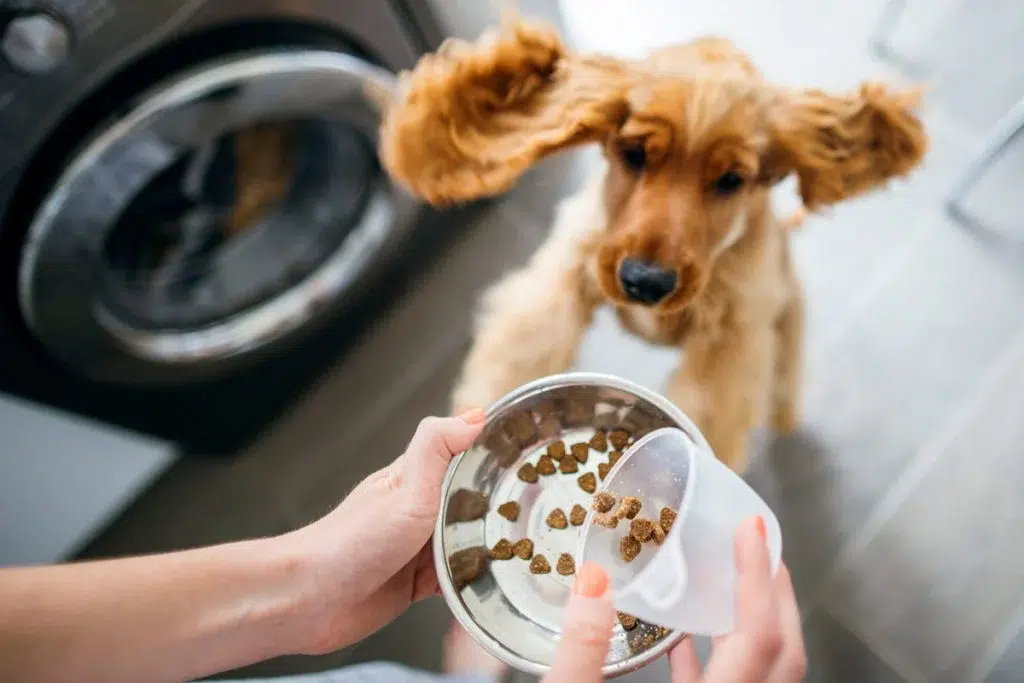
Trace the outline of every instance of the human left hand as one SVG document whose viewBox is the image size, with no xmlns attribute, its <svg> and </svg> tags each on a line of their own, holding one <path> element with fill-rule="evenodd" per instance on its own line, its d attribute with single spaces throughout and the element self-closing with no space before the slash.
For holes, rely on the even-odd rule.
<svg viewBox="0 0 1024 683">
<path fill-rule="evenodd" d="M 331 512 L 319 520 L 279 539 L 291 546 L 291 554 L 306 568 L 302 601 L 310 633 L 305 653 L 316 654 L 337 650 L 365 638 L 404 612 L 412 603 L 438 593 L 438 583 L 429 542 L 439 510 L 443 479 L 451 458 L 470 446 L 482 429 L 485 414 L 477 408 L 453 418 L 428 417 L 420 423 L 406 450 L 394 462 L 366 478 Z"/>
</svg>

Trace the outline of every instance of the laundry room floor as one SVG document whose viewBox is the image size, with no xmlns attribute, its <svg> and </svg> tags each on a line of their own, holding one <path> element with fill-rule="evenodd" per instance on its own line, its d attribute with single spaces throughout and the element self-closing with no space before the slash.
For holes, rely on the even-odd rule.
<svg viewBox="0 0 1024 683">
<path fill-rule="evenodd" d="M 783 440 L 760 434 L 748 479 L 778 512 L 803 614 L 811 669 L 807 680 L 845 682 L 1009 683 L 1022 680 L 1024 668 L 1024 502 L 1024 425 L 1024 254 L 1023 141 L 993 166 L 966 203 L 974 222 L 956 222 L 943 209 L 944 197 L 994 122 L 1024 94 L 1023 24 L 1014 0 L 990 0 L 980 12 L 961 0 L 910 0 L 892 45 L 937 84 L 924 111 L 933 146 L 924 167 L 905 182 L 812 219 L 792 238 L 808 301 L 808 350 L 804 421 L 798 433 Z M 486 208 L 473 225 L 311 390 L 239 457 L 228 460 L 183 459 L 84 551 L 84 557 L 158 551 L 281 532 L 313 519 L 335 505 L 354 483 L 399 454 L 421 416 L 446 412 L 448 393 L 467 347 L 473 304 L 483 287 L 525 260 L 545 235 L 555 200 L 582 182 L 594 152 L 585 151 L 546 161 L 506 197 Z M 822 3 L 811 0 L 726 0 L 715 3 L 589 3 L 586 19 L 565 18 L 575 40 L 620 53 L 640 52 L 652 42 L 721 31 L 749 51 L 770 78 L 793 84 L 848 87 L 865 77 L 907 78 L 874 56 L 867 40 L 884 2 Z M 285 658 L 234 674 L 256 676 L 313 670 L 381 657 L 436 669 L 448 611 L 440 601 L 431 599 L 355 648 L 323 658 Z M 651 348 L 622 332 L 606 310 L 586 337 L 577 368 L 617 373 L 658 390 L 675 357 L 671 350 Z M 628 680 L 665 680 L 661 662 Z"/>
</svg>

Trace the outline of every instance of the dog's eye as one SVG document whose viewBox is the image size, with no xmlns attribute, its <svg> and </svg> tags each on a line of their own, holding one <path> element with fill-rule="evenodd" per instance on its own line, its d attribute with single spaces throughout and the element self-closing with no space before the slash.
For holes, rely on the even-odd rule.
<svg viewBox="0 0 1024 683">
<path fill-rule="evenodd" d="M 623 163 L 631 170 L 635 172 L 639 172 L 644 170 L 647 161 L 645 149 L 642 144 L 635 143 L 622 148 L 621 153 Z"/>
<path fill-rule="evenodd" d="M 728 171 L 718 178 L 714 185 L 715 192 L 719 195 L 724 196 L 731 195 L 740 189 L 745 182 L 743 177 L 734 171 Z"/>
</svg>

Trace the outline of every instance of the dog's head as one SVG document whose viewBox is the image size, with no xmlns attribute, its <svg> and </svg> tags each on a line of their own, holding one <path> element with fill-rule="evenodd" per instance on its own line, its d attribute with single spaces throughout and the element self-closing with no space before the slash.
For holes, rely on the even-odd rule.
<svg viewBox="0 0 1024 683">
<path fill-rule="evenodd" d="M 537 24 L 512 23 L 472 44 L 452 42 L 422 60 L 413 72 L 403 75 L 400 95 L 389 108 L 381 132 L 381 157 L 389 173 L 409 190 L 438 206 L 506 191 L 534 162 L 555 151 L 585 143 L 601 143 L 610 166 L 605 188 L 609 225 L 598 255 L 600 284 L 606 296 L 619 303 L 644 304 L 666 313 L 686 307 L 707 283 L 716 256 L 742 236 L 748 213 L 763 206 L 768 188 L 790 174 L 797 176 L 804 205 L 811 210 L 860 194 L 910 171 L 923 157 L 928 141 L 914 110 L 917 92 L 892 93 L 883 85 L 865 84 L 856 93 L 835 95 L 813 90 L 789 90 L 768 84 L 743 55 L 726 40 L 706 39 L 662 51 L 638 62 L 568 52 L 553 31 Z"/>
</svg>

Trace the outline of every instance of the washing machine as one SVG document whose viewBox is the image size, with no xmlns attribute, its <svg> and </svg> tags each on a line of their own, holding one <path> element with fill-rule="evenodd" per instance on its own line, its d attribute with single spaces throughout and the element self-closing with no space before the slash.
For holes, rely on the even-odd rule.
<svg viewBox="0 0 1024 683">
<path fill-rule="evenodd" d="M 374 153 L 381 111 L 395 87 L 395 74 L 441 43 L 442 33 L 426 2 L 378 0 L 0 0 L 0 391 L 181 443 L 190 452 L 229 453 L 257 433 L 294 399 L 432 255 L 458 222 L 416 203 L 387 180 Z"/>
</svg>

